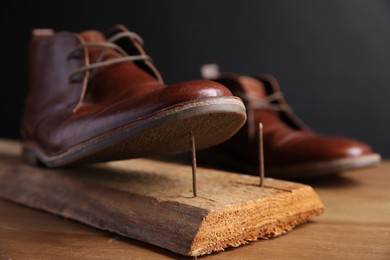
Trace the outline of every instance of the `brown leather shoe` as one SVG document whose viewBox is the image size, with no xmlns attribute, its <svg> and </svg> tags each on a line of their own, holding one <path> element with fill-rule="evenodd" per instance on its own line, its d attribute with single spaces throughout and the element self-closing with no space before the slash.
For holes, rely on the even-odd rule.
<svg viewBox="0 0 390 260">
<path fill-rule="evenodd" d="M 261 121 L 263 128 L 265 172 L 267 176 L 290 179 L 306 177 L 312 177 L 336 173 L 344 170 L 371 166 L 377 164 L 380 160 L 380 156 L 372 151 L 368 145 L 355 140 L 337 137 L 328 137 L 317 134 L 310 130 L 290 109 L 283 97 L 276 79 L 269 75 L 256 77 L 233 75 L 226 75 L 214 80 L 230 88 L 233 94 L 242 98 L 247 108 L 248 116 L 248 122 L 237 134 L 224 143 L 208 150 L 214 152 L 214 162 L 219 161 L 234 167 L 238 171 L 253 174 L 258 174 L 258 126 Z"/>
<path fill-rule="evenodd" d="M 236 133 L 246 120 L 245 107 L 240 99 L 232 96 L 231 92 L 221 85 L 215 82 L 204 80 L 184 82 L 167 87 L 141 46 L 142 40 L 139 36 L 122 28 L 120 34 L 116 34 L 109 40 L 97 31 L 87 31 L 79 34 L 68 32 L 55 33 L 51 30 L 35 30 L 30 46 L 29 76 L 30 86 L 22 123 L 22 132 L 25 139 L 23 143 L 23 157 L 26 162 L 33 164 L 41 163 L 50 167 L 57 167 L 71 164 L 88 163 L 174 153 L 189 150 L 189 133 L 193 130 L 196 140 L 197 148 L 205 148 L 224 141 Z M 119 46 L 113 42 L 124 40 L 128 46 Z"/>
</svg>

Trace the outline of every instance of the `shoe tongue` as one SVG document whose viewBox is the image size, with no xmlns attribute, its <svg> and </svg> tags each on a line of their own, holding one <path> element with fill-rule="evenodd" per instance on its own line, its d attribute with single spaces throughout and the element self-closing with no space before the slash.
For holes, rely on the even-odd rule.
<svg viewBox="0 0 390 260">
<path fill-rule="evenodd" d="M 83 39 L 84 41 L 88 43 L 101 42 L 107 42 L 107 41 L 103 34 L 97 31 L 92 30 L 88 30 L 81 33 L 80 35 Z"/>
<path fill-rule="evenodd" d="M 243 76 L 239 77 L 239 80 L 243 89 L 244 93 L 251 98 L 255 98 L 253 99 L 260 98 L 264 98 L 268 95 L 267 94 L 264 84 L 260 81 L 252 77 L 246 76 Z"/>
<path fill-rule="evenodd" d="M 111 48 L 97 47 L 87 47 L 90 63 L 98 62 L 96 61 L 99 59 L 102 52 L 105 51 L 105 56 L 104 54 L 103 60 L 106 60 L 116 58 L 121 56 L 117 51 Z M 83 40 L 87 43 L 106 43 L 107 41 L 103 34 L 97 31 L 93 31 L 89 30 L 91 31 L 86 31 L 81 33 L 80 35 Z"/>
</svg>

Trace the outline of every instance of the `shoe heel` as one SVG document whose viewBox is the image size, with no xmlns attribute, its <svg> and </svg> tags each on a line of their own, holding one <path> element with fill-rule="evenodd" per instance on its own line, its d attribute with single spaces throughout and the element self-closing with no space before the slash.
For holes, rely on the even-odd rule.
<svg viewBox="0 0 390 260">
<path fill-rule="evenodd" d="M 27 163 L 33 165 L 37 166 L 41 166 L 42 164 L 42 163 L 38 158 L 35 151 L 31 148 L 24 145 L 23 144 L 22 153 L 22 160 Z"/>
</svg>

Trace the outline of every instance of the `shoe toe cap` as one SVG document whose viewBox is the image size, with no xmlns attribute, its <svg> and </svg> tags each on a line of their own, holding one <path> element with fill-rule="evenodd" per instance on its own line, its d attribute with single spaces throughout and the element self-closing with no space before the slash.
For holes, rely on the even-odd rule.
<svg viewBox="0 0 390 260">
<path fill-rule="evenodd" d="M 301 142 L 297 142 L 292 146 L 290 147 L 290 151 L 295 154 L 297 160 L 314 161 L 319 161 L 334 160 L 353 157 L 357 157 L 365 155 L 372 154 L 373 152 L 370 146 L 362 142 L 353 139 L 338 137 L 313 136 L 311 137 L 302 139 Z"/>
<path fill-rule="evenodd" d="M 221 84 L 213 81 L 205 80 L 192 80 L 190 81 L 186 81 L 176 84 L 170 86 L 169 89 L 177 95 L 183 95 L 189 97 L 204 98 L 215 97 L 232 96 L 231 91 Z"/>
</svg>

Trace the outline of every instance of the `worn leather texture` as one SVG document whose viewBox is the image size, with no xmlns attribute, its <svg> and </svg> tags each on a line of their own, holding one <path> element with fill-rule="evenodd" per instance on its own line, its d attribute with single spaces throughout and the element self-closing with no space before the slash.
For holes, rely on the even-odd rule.
<svg viewBox="0 0 390 260">
<path fill-rule="evenodd" d="M 34 36 L 30 42 L 29 73 L 29 92 L 25 107 L 22 125 L 22 130 L 25 141 L 31 141 L 38 145 L 47 155 L 59 154 L 82 142 L 86 141 L 96 136 L 130 123 L 177 104 L 209 98 L 233 97 L 231 92 L 219 83 L 205 80 L 188 81 L 179 83 L 168 87 L 151 69 L 144 69 L 150 65 L 139 66 L 143 61 L 120 63 L 96 69 L 91 77 L 89 72 L 83 72 L 70 79 L 69 77 L 73 71 L 96 61 L 102 52 L 102 48 L 94 47 L 85 47 L 69 55 L 71 50 L 83 43 L 94 43 L 105 42 L 106 38 L 102 33 L 95 31 L 88 31 L 80 34 L 68 32 L 62 32 L 47 36 Z M 121 55 L 114 50 L 107 49 L 103 60 L 116 58 Z M 129 40 L 128 44 L 134 44 L 139 49 L 139 44 Z"/>
</svg>

